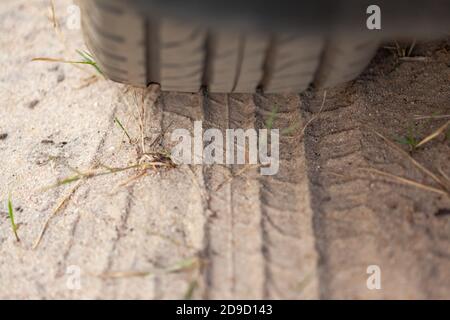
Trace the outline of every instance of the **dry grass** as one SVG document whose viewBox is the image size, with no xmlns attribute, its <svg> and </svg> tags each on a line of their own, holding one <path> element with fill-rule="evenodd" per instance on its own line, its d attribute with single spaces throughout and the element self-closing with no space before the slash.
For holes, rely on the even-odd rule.
<svg viewBox="0 0 450 320">
<path fill-rule="evenodd" d="M 139 133 L 137 138 L 133 138 L 119 119 L 115 116 L 115 121 L 128 138 L 128 143 L 136 149 L 136 160 L 134 164 L 121 167 L 111 167 L 104 164 L 98 163 L 91 169 L 84 171 L 69 167 L 75 174 L 59 180 L 54 184 L 43 189 L 43 191 L 71 184 L 77 182 L 77 185 L 72 188 L 62 199 L 47 218 L 32 248 L 36 249 L 39 245 L 50 223 L 51 219 L 63 210 L 82 183 L 86 181 L 97 177 L 115 174 L 122 172 L 135 170 L 136 174 L 128 178 L 117 186 L 117 188 L 123 187 L 143 177 L 150 171 L 156 172 L 162 169 L 171 169 L 176 167 L 168 152 L 163 150 L 154 150 L 150 149 L 154 144 L 146 145 L 147 138 L 146 133 L 146 109 L 154 106 L 159 95 L 159 86 L 154 85 L 147 90 L 142 90 L 140 99 L 137 99 L 136 90 L 134 95 L 135 101 L 134 108 L 138 109 L 138 116 L 136 120 L 136 124 Z M 150 97 L 149 103 L 146 103 L 146 97 Z"/>
<path fill-rule="evenodd" d="M 76 174 L 72 176 L 66 177 L 58 181 L 54 184 L 50 186 L 43 188 L 42 191 L 46 191 L 55 188 L 73 183 L 82 180 L 86 180 L 102 176 L 114 174 L 135 169 L 141 172 L 144 172 L 148 170 L 157 170 L 163 168 L 174 168 L 175 166 L 171 159 L 161 154 L 155 154 L 153 160 L 153 161 L 137 163 L 129 166 L 121 167 L 116 167 L 112 168 L 107 166 L 103 164 L 99 164 L 100 168 L 101 167 L 105 169 L 93 169 L 86 171 L 81 171 L 73 169 L 72 170 L 76 171 Z"/>
<path fill-rule="evenodd" d="M 215 190 L 214 191 L 216 192 L 223 188 L 226 185 L 230 183 L 235 179 L 244 175 L 244 174 L 252 169 L 256 169 L 260 167 L 262 165 L 258 164 L 253 164 L 251 165 L 246 165 L 241 169 L 237 172 L 219 184 Z"/>
<path fill-rule="evenodd" d="M 306 123 L 301 132 L 301 138 L 303 138 L 305 134 L 306 130 L 310 124 L 316 120 L 321 114 L 322 113 L 325 106 L 327 95 L 327 91 L 325 90 L 324 92 L 322 101 L 321 106 L 318 113 L 316 114 Z"/>
<path fill-rule="evenodd" d="M 415 48 L 417 43 L 416 39 L 415 38 L 412 42 L 406 45 L 401 45 L 396 41 L 394 42 L 394 46 L 384 46 L 384 48 L 393 52 L 396 56 L 399 61 L 408 62 L 426 62 L 429 60 L 427 57 L 421 56 L 412 56 L 414 48 Z"/>
<path fill-rule="evenodd" d="M 30 61 L 37 62 L 53 62 L 69 64 L 74 65 L 88 65 L 94 68 L 100 76 L 103 76 L 103 73 L 92 55 L 86 51 L 76 50 L 77 53 L 81 56 L 82 60 L 67 60 L 59 58 L 55 58 L 41 57 L 34 58 Z"/>
<path fill-rule="evenodd" d="M 418 169 L 426 175 L 432 179 L 441 186 L 441 187 L 446 188 L 446 184 L 441 177 L 438 176 L 425 167 L 416 160 L 408 153 L 406 152 L 386 137 L 382 135 L 382 134 L 375 131 L 376 135 L 384 140 L 386 144 L 406 158 Z"/>
<path fill-rule="evenodd" d="M 143 176 L 147 173 L 148 170 L 158 170 L 162 168 L 175 168 L 175 165 L 170 158 L 167 158 L 160 154 L 161 158 L 153 158 L 157 160 L 155 161 L 138 163 L 130 166 L 117 168 L 113 168 L 102 166 L 104 169 L 91 170 L 84 172 L 78 171 L 76 175 L 65 178 L 53 185 L 44 189 L 47 190 L 76 182 L 78 182 L 76 186 L 74 187 L 65 195 L 45 221 L 40 233 L 33 246 L 33 249 L 36 249 L 40 243 L 44 234 L 47 229 L 51 219 L 65 208 L 72 197 L 83 182 L 96 177 L 114 174 L 135 169 L 139 172 L 137 176 L 134 176 L 130 179 L 128 179 L 119 186 L 125 186 Z"/>
<path fill-rule="evenodd" d="M 81 87 L 84 87 L 100 79 L 105 79 L 103 73 L 95 61 L 92 55 L 86 51 L 82 50 L 74 50 L 81 56 L 82 60 L 75 60 L 64 58 L 38 57 L 31 60 L 34 61 L 49 62 L 70 64 L 75 67 L 76 67 L 84 72 L 88 72 L 92 75 L 83 83 Z M 56 13 L 56 9 L 54 0 L 50 0 L 49 10 L 50 14 L 50 19 L 52 23 L 52 26 L 60 42 L 64 48 L 66 58 L 70 56 L 73 54 L 73 50 L 69 46 L 65 36 L 62 30 Z M 85 69 L 80 67 L 80 65 L 89 65 L 93 67 L 97 72 L 93 74 Z"/>
<path fill-rule="evenodd" d="M 434 132 L 428 136 L 426 137 L 417 144 L 416 147 L 417 148 L 424 145 L 425 144 L 436 138 L 445 132 L 450 125 L 450 120 L 443 125 Z"/>
<path fill-rule="evenodd" d="M 399 59 L 410 58 L 415 47 L 417 43 L 418 42 L 414 39 L 411 43 L 405 46 L 400 45 L 396 40 L 395 43 L 395 47 L 386 46 L 385 48 L 391 50 L 395 51 Z"/>
<path fill-rule="evenodd" d="M 218 185 L 214 191 L 216 192 L 223 188 L 226 185 L 232 182 L 236 178 L 243 176 L 247 172 L 253 169 L 261 168 L 261 164 L 255 164 L 251 165 L 246 165 L 240 170 L 235 173 Z M 327 92 L 325 89 L 323 96 L 321 106 L 318 113 L 311 117 L 303 127 L 300 134 L 300 140 L 303 138 L 308 127 L 310 125 L 321 115 L 325 106 L 327 96 Z M 274 121 L 276 120 L 278 109 L 276 106 L 272 111 L 268 118 L 265 122 L 266 128 L 269 130 L 273 128 Z M 281 134 L 287 134 L 296 129 L 297 125 L 296 124 L 282 131 Z"/>
<path fill-rule="evenodd" d="M 442 195 L 450 197 L 450 193 L 445 190 L 426 185 L 409 179 L 398 176 L 379 170 L 372 168 L 359 168 L 359 170 L 365 171 L 386 177 L 393 181 L 403 184 L 411 186 L 424 190 Z"/>
<path fill-rule="evenodd" d="M 406 152 L 386 137 L 379 133 L 375 131 L 374 133 L 379 137 L 390 147 L 399 153 L 415 166 L 418 169 L 428 177 L 435 181 L 440 187 L 435 187 L 431 186 L 415 181 L 389 173 L 377 169 L 371 168 L 362 168 L 358 169 L 361 170 L 377 174 L 383 176 L 399 183 L 411 186 L 445 196 L 450 198 L 450 192 L 449 188 L 450 182 L 447 176 L 442 174 L 438 175 L 432 172 L 413 158 L 410 154 Z"/>
<path fill-rule="evenodd" d="M 418 57 L 400 57 L 399 59 L 400 61 L 409 62 L 427 62 L 429 59 L 426 57 L 420 56 L 416 56 Z"/>
<path fill-rule="evenodd" d="M 450 115 L 445 114 L 443 115 L 415 115 L 413 118 L 416 120 L 433 119 L 446 119 L 450 118 Z"/>
<path fill-rule="evenodd" d="M 59 202 L 52 212 L 47 218 L 44 223 L 39 234 L 34 243 L 32 247 L 33 250 L 37 249 L 37 248 L 41 242 L 44 235 L 47 229 L 52 218 L 55 216 L 65 208 L 72 197 L 80 186 L 82 181 L 79 181 L 76 186 L 71 189 Z"/>
</svg>

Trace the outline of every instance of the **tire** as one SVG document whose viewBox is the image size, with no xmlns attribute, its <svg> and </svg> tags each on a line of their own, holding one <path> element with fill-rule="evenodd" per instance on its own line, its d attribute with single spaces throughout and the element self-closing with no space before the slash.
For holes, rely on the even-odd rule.
<svg viewBox="0 0 450 320">
<path fill-rule="evenodd" d="M 308 36 L 296 33 L 285 33 L 269 34 L 255 31 L 247 32 L 220 29 L 214 30 L 190 23 L 163 18 L 154 19 L 140 14 L 124 1 L 110 0 L 81 0 L 82 22 L 86 44 L 97 60 L 98 65 L 107 77 L 115 81 L 132 85 L 145 87 L 152 83 L 159 83 L 163 91 L 198 92 L 204 85 L 210 92 L 229 93 L 252 93 L 259 89 L 267 93 L 302 92 L 312 84 L 321 87 L 327 87 L 351 80 L 360 74 L 368 64 L 378 48 L 378 39 L 361 38 L 344 38 L 338 34 Z"/>
</svg>

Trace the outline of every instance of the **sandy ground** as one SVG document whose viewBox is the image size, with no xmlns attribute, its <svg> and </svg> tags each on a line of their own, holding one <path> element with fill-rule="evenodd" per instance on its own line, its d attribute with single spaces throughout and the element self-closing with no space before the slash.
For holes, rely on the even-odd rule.
<svg viewBox="0 0 450 320">
<path fill-rule="evenodd" d="M 444 134 L 411 153 L 403 154 L 384 141 L 377 133 L 396 141 L 410 135 L 420 140 L 444 124 L 446 119 L 415 120 L 414 115 L 450 115 L 450 42 L 418 45 L 413 54 L 426 57 L 425 61 L 404 62 L 388 50 L 382 49 L 364 74 L 350 84 L 328 91 L 324 110 L 318 114 L 324 92 L 311 92 L 300 95 L 216 95 L 163 93 L 148 90 L 142 103 L 143 92 L 104 80 L 87 83 L 91 70 L 70 65 L 31 61 L 35 57 L 76 58 L 75 49 L 84 48 L 80 31 L 65 29 L 67 1 L 58 1 L 57 9 L 66 41 L 66 47 L 56 34 L 50 19 L 47 1 L 3 0 L 0 10 L 0 298 L 126 298 L 151 299 L 176 298 L 450 298 L 450 199 L 438 190 L 446 189 L 412 163 L 413 158 L 439 177 L 450 176 L 450 138 Z M 113 119 L 120 119 L 132 138 L 144 137 L 145 148 L 160 150 L 170 148 L 170 131 L 175 128 L 193 129 L 193 121 L 200 120 L 213 128 L 262 128 L 275 104 L 281 107 L 273 127 L 293 129 L 281 137 L 281 165 L 279 174 L 272 177 L 260 176 L 257 169 L 238 166 L 181 166 L 148 171 L 130 170 L 92 177 L 50 188 L 60 181 L 80 173 L 107 171 L 106 167 L 127 167 L 139 160 L 142 142 L 132 145 Z M 369 265 L 377 265 L 381 271 L 381 290 L 369 290 L 366 285 Z M 7 208 L 10 193 L 21 242 L 15 241 Z M 428 190 L 375 173 L 373 169 L 399 176 L 436 189 Z M 34 245 L 47 221 L 48 225 L 38 245 Z M 314 116 L 303 136 L 301 128 Z M 394 142 L 408 153 L 408 146 Z M 137 115 L 146 109 L 145 118 Z M 144 119 L 141 131 L 138 119 Z"/>
</svg>

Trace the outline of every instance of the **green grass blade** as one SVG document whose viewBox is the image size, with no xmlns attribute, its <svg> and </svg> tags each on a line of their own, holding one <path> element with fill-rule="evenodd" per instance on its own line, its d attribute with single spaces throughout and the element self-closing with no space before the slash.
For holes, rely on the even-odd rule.
<svg viewBox="0 0 450 320">
<path fill-rule="evenodd" d="M 94 59 L 94 57 L 89 53 L 85 51 L 76 50 L 77 53 L 84 59 L 83 63 L 86 64 L 88 64 L 95 68 L 96 70 L 99 74 L 104 75 L 100 68 L 98 66 Z"/>
<path fill-rule="evenodd" d="M 12 228 L 14 234 L 17 241 L 19 242 L 20 240 L 18 236 L 17 231 L 18 228 L 16 224 L 15 223 L 14 215 L 14 211 L 12 203 L 11 196 L 8 199 L 8 212 Z"/>
<path fill-rule="evenodd" d="M 124 132 L 128 139 L 130 143 L 132 143 L 132 139 L 131 137 L 125 128 L 117 117 L 115 117 L 114 120 L 122 130 Z"/>
<path fill-rule="evenodd" d="M 184 295 L 184 300 L 192 300 L 194 292 L 198 285 L 197 281 L 195 280 L 193 281 L 191 281 L 189 285 L 185 294 Z"/>
<path fill-rule="evenodd" d="M 269 130 L 273 129 L 273 124 L 277 117 L 278 111 L 278 106 L 274 106 L 274 107 L 271 112 L 268 119 L 266 121 L 266 128 Z"/>
</svg>

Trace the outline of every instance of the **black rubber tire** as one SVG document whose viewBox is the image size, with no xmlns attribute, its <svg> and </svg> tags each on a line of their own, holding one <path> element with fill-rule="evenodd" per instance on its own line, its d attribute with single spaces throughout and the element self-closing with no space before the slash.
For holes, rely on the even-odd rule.
<svg viewBox="0 0 450 320">
<path fill-rule="evenodd" d="M 317 86 L 328 87 L 353 79 L 367 66 L 378 47 L 378 40 L 359 37 L 344 38 L 338 33 L 325 36 L 307 36 L 295 33 L 273 34 L 224 30 L 212 30 L 194 24 L 164 18 L 152 19 L 133 10 L 125 1 L 111 0 L 81 0 L 82 22 L 86 43 L 96 58 L 100 68 L 112 80 L 137 86 L 146 86 L 152 83 L 160 83 L 163 91 L 197 92 L 202 86 L 206 86 L 210 92 L 228 93 L 232 92 L 247 93 L 255 92 L 259 88 L 268 93 L 302 92 L 313 83 Z"/>
</svg>

